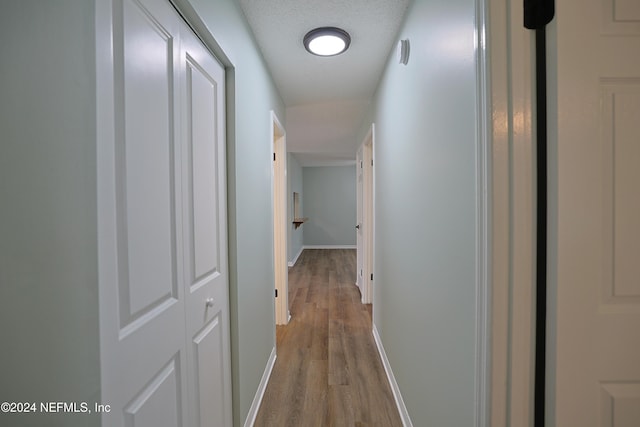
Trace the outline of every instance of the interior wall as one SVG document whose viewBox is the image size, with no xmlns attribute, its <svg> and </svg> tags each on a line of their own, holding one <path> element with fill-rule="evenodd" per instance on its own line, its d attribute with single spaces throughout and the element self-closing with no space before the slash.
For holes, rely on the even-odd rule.
<svg viewBox="0 0 640 427">
<path fill-rule="evenodd" d="M 234 424 L 243 426 L 275 343 L 274 278 L 273 251 L 272 187 L 271 180 L 272 159 L 270 130 L 271 120 L 270 111 L 274 110 L 281 123 L 286 123 L 284 106 L 238 3 L 233 0 L 188 0 L 235 67 L 228 71 L 228 93 L 231 92 L 229 118 L 234 122 L 228 128 L 228 196 L 231 334 L 233 371 L 232 375 Z"/>
<path fill-rule="evenodd" d="M 410 39 L 410 56 L 408 66 L 399 64 L 393 51 L 376 94 L 369 119 L 362 125 L 361 140 L 373 121 L 376 127 L 375 162 L 375 250 L 374 321 L 413 425 L 473 426 L 475 403 L 476 255 L 476 178 L 477 128 L 476 21 L 474 0 L 453 0 L 445 1 L 414 0 L 397 39 Z"/>
<path fill-rule="evenodd" d="M 93 2 L 82 0 L 59 0 L 54 2 L 30 1 L 4 2 L 0 16 L 0 77 L 0 246 L 0 402 L 100 402 L 96 183 L 95 18 Z M 0 414 L 1 425 L 40 426 L 99 426 L 98 414 L 63 413 L 54 415 L 38 412 L 27 414 Z"/>
<path fill-rule="evenodd" d="M 303 187 L 305 215 L 309 219 L 302 225 L 304 246 L 356 246 L 356 232 L 355 227 L 357 223 L 356 202 L 356 172 L 355 165 L 342 166 L 303 167 Z"/>
<path fill-rule="evenodd" d="M 289 264 L 291 267 L 299 255 L 303 248 L 303 235 L 304 225 L 296 229 L 293 223 L 294 216 L 293 197 L 293 193 L 296 192 L 299 194 L 299 215 L 304 218 L 304 204 L 303 187 L 302 168 L 294 155 L 288 152 L 287 159 L 287 168 L 288 192 L 287 196 L 288 204 L 288 258 Z"/>
</svg>

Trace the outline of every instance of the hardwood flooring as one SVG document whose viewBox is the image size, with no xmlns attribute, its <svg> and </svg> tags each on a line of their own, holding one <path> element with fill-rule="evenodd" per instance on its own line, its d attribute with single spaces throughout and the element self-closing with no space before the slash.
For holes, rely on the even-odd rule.
<svg viewBox="0 0 640 427">
<path fill-rule="evenodd" d="M 296 264 L 289 272 L 289 302 L 292 318 L 288 326 L 277 326 L 277 359 L 255 422 L 255 427 L 287 427 L 326 426 L 345 427 L 356 426 L 401 427 L 402 425 L 371 331 L 371 306 L 361 304 L 359 290 L 355 285 L 356 273 L 356 250 L 325 250 L 305 250 Z"/>
</svg>

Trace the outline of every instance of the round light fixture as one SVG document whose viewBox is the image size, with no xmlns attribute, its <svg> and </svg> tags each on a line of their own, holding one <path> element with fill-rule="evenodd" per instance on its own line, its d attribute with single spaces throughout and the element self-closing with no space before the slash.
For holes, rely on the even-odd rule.
<svg viewBox="0 0 640 427">
<path fill-rule="evenodd" d="M 304 36 L 303 43 L 306 50 L 315 55 L 322 56 L 334 56 L 342 53 L 348 49 L 351 41 L 350 35 L 345 31 L 339 28 L 333 27 L 322 27 L 311 30 Z"/>
</svg>

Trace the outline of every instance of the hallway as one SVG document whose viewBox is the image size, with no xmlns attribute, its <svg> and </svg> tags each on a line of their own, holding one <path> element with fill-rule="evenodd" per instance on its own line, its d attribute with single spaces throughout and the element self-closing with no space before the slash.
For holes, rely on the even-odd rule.
<svg viewBox="0 0 640 427">
<path fill-rule="evenodd" d="M 254 426 L 382 426 L 389 427 L 402 425 L 371 331 L 371 305 L 361 305 L 359 292 L 355 285 L 356 250 L 310 250 L 306 249 L 289 273 L 289 298 L 291 302 L 291 322 L 286 326 L 277 326 L 277 359 Z"/>
<path fill-rule="evenodd" d="M 19 414 L 14 426 L 145 427 L 211 424 L 235 427 L 253 424 L 265 395 L 258 425 L 399 425 L 394 396 L 406 426 L 485 426 L 489 402 L 482 399 L 492 378 L 482 374 L 489 361 L 477 348 L 489 334 L 488 310 L 481 310 L 492 284 L 489 267 L 491 204 L 483 183 L 494 182 L 484 162 L 493 159 L 489 118 L 498 117 L 485 109 L 484 45 L 486 27 L 477 1 L 434 2 L 429 0 L 305 2 L 234 0 L 67 0 L 60 2 L 7 2 L 0 17 L 4 56 L 15 60 L 2 62 L 0 172 L 0 269 L 0 322 L 11 326 L 2 337 L 0 383 L 6 385 L 6 399 L 18 402 L 88 402 L 111 407 L 110 413 Z M 274 320 L 275 250 L 273 183 L 274 114 L 286 130 L 286 153 L 303 167 L 356 166 L 356 152 L 371 133 L 374 191 L 376 298 L 373 314 L 358 302 L 354 251 L 308 251 L 291 272 L 292 324 L 277 331 Z M 347 238 L 356 234 L 354 219 L 346 230 L 313 230 L 314 223 L 322 219 L 312 202 L 316 193 L 347 194 L 347 185 L 325 184 L 315 176 L 286 189 L 288 204 L 298 192 L 301 217 L 311 219 L 296 230 L 288 217 L 287 262 L 305 246 L 353 245 L 357 242 L 307 241 L 311 235 Z M 315 28 L 343 24 L 353 38 L 349 50 L 337 58 L 312 55 L 305 48 L 303 35 Z M 391 395 L 372 335 L 372 323 L 381 336 L 395 395 Z M 267 50 L 276 49 L 296 64 L 292 78 L 278 78 L 283 61 L 269 62 Z M 501 242 L 511 242 L 510 199 L 500 203 Z M 399 63 L 395 48 L 411 40 L 410 61 Z M 511 136 L 506 134 L 496 153 L 510 153 Z M 497 74 L 504 95 L 511 94 L 510 79 Z M 219 143 L 215 148 L 199 136 L 214 132 Z M 271 4 L 289 9 L 271 20 Z M 513 176 L 507 173 L 499 183 L 509 190 Z M 255 23 L 274 28 L 262 38 Z M 500 259 L 510 260 L 509 245 L 501 248 Z M 212 291 L 209 282 L 228 281 Z M 364 65 L 372 57 L 380 58 L 376 66 Z M 385 29 L 389 36 L 385 44 L 378 40 Z M 201 60 L 217 67 L 210 73 Z M 211 421 L 224 413 L 225 423 Z"/>
</svg>

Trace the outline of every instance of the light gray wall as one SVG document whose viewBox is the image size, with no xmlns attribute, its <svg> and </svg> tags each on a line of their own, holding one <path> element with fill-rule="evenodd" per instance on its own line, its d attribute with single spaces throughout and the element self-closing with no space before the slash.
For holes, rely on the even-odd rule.
<svg viewBox="0 0 640 427">
<path fill-rule="evenodd" d="M 271 351 L 275 345 L 273 230 L 271 191 L 272 154 L 270 128 L 271 122 L 270 111 L 274 110 L 282 124 L 286 120 L 284 106 L 238 3 L 233 0 L 190 0 L 194 8 L 233 63 L 234 70 L 228 70 L 228 88 L 233 94 L 228 118 L 235 121 L 227 129 L 231 139 L 228 148 L 229 246 L 231 319 L 233 408 L 235 425 L 243 425 L 263 374 Z"/>
<path fill-rule="evenodd" d="M 304 216 L 303 178 L 302 172 L 302 168 L 296 158 L 290 153 L 288 153 L 287 171 L 288 187 L 289 190 L 287 195 L 288 205 L 288 261 L 292 263 L 303 248 L 303 234 L 304 226 L 296 228 L 292 222 L 294 217 L 293 198 L 293 192 L 299 193 L 300 197 L 300 215 Z"/>
<path fill-rule="evenodd" d="M 412 3 L 398 39 L 410 39 L 411 55 L 407 66 L 398 64 L 393 51 L 377 92 L 370 119 L 363 124 L 362 140 L 372 120 L 376 124 L 375 157 L 375 249 L 374 321 L 414 426 L 474 426 L 475 349 L 476 183 L 476 117 L 475 4 L 473 0 L 457 0 L 441 1 L 417 0 Z"/>
<path fill-rule="evenodd" d="M 355 226 L 357 222 L 356 207 L 356 172 L 355 165 L 349 166 L 303 167 L 304 216 L 310 218 L 302 227 L 304 231 L 304 245 L 326 245 L 333 246 L 356 245 L 356 235 Z"/>
<path fill-rule="evenodd" d="M 44 402 L 51 401 L 79 401 L 100 402 L 97 245 L 95 114 L 95 69 L 94 4 L 85 0 L 67 0 L 49 1 L 31 0 L 16 2 L 3 2 L 0 18 L 0 116 L 0 326 L 0 401 Z M 35 413 L 15 416 L 0 413 L 0 424 L 26 426 L 99 426 L 98 414 L 58 414 L 54 416 Z"/>
</svg>

